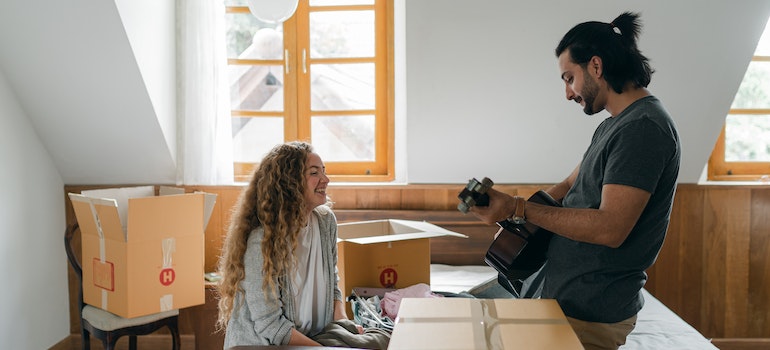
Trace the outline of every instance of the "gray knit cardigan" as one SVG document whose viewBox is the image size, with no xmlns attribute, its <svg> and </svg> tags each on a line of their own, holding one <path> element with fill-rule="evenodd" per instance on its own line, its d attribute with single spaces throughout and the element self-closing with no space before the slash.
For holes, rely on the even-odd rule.
<svg viewBox="0 0 770 350">
<path fill-rule="evenodd" d="M 264 277 L 262 269 L 264 259 L 261 248 L 264 231 L 260 226 L 251 232 L 244 257 L 245 277 L 240 285 L 244 292 L 239 292 L 235 295 L 233 312 L 227 326 L 224 344 L 224 349 L 242 345 L 284 345 L 289 342 L 291 329 L 295 327 L 294 321 L 297 317 L 297 309 L 294 303 L 294 291 L 291 283 L 285 283 L 286 287 L 280 291 L 280 298 L 275 298 L 271 293 L 264 293 L 262 286 Z M 337 221 L 331 209 L 322 205 L 312 211 L 318 219 L 321 235 L 321 242 L 323 261 L 323 269 L 327 281 L 335 281 L 327 285 L 327 295 L 334 297 L 326 300 L 325 324 L 332 322 L 335 300 L 343 300 L 341 291 L 338 286 L 337 263 Z"/>
</svg>

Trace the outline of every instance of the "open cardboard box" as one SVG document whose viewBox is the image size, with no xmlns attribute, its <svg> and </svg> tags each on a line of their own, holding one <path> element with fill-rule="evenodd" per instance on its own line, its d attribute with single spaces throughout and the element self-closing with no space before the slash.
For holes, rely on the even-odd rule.
<svg viewBox="0 0 770 350">
<path fill-rule="evenodd" d="M 468 237 L 424 221 L 386 219 L 338 224 L 338 271 L 340 279 L 339 286 L 345 297 L 350 296 L 354 287 L 394 288 L 404 288 L 420 283 L 430 284 L 430 238 L 443 236 Z M 352 314 L 348 304 L 348 315 Z"/>
<path fill-rule="evenodd" d="M 169 310 L 204 304 L 204 232 L 217 195 L 200 192 L 185 194 L 183 189 L 160 187 L 160 196 L 155 196 L 155 186 L 142 186 L 125 188 L 104 189 L 68 194 L 82 233 L 83 296 L 85 303 L 98 307 L 123 317 L 131 318 Z"/>
<path fill-rule="evenodd" d="M 557 349 L 561 350 L 584 349 L 555 299 L 488 299 L 454 298 L 402 298 L 396 322 L 389 345 L 388 350 L 405 350 L 409 349 L 430 350 L 513 349 L 546 350 Z"/>
</svg>

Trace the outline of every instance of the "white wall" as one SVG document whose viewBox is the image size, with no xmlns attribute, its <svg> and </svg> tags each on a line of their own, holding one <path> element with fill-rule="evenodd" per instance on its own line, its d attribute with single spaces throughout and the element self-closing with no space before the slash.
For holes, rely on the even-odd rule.
<svg viewBox="0 0 770 350">
<path fill-rule="evenodd" d="M 174 55 L 174 45 L 163 44 L 174 31 L 173 1 L 140 1 L 136 3 L 122 1 L 120 12 L 115 1 L 85 0 L 64 1 L 50 0 L 33 1 L 21 0 L 3 0 L 0 14 L 0 68 L 4 69 L 8 82 L 51 155 L 66 184 L 141 184 L 174 183 L 176 178 L 175 147 L 174 112 L 175 104 L 173 90 L 175 73 L 168 66 Z M 125 27 L 121 17 L 126 12 Z"/>
<path fill-rule="evenodd" d="M 63 182 L 48 152 L 44 147 L 8 84 L 4 74 L 0 69 L 0 155 L 0 184 L 4 184 L 0 199 L 0 263 L 3 285 L 0 289 L 0 300 L 4 301 L 0 315 L 0 349 L 46 349 L 70 335 L 69 324 L 67 265 L 63 242 L 65 224 Z"/>
<path fill-rule="evenodd" d="M 590 20 L 609 22 L 624 11 L 640 12 L 643 25 L 638 47 L 650 58 L 655 70 L 650 89 L 665 105 L 678 125 L 683 149 L 680 183 L 697 183 L 770 12 L 770 0 L 721 1 L 682 0 L 616 1 L 589 0 L 585 1 L 421 0 L 406 2 L 407 137 L 408 181 L 412 183 L 464 183 L 470 178 L 487 176 L 500 183 L 551 183 L 561 181 L 578 163 L 596 125 L 609 115 L 605 112 L 587 118 L 578 105 L 565 99 L 564 86 L 560 80 L 554 49 L 563 34 L 576 24 Z"/>
</svg>

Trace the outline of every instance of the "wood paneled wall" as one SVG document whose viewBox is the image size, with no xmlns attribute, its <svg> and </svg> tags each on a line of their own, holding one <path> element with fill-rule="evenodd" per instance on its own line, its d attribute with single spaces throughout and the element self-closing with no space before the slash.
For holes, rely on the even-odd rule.
<svg viewBox="0 0 770 350">
<path fill-rule="evenodd" d="M 722 338 L 770 338 L 770 186 L 741 187 L 681 185 L 677 191 L 667 238 L 656 263 L 649 271 L 649 279 L 646 287 L 658 298 L 707 337 Z"/>
<path fill-rule="evenodd" d="M 648 290 L 708 338 L 770 338 L 770 186 L 705 186 L 680 183 L 675 199 L 668 236 L 656 263 L 649 271 Z M 456 195 L 465 184 L 434 185 L 331 186 L 328 191 L 336 209 L 343 211 L 350 209 L 367 210 L 413 210 L 444 211 L 455 210 L 457 202 Z M 236 202 L 242 188 L 238 186 L 185 186 L 187 192 L 202 191 L 218 194 L 216 206 L 206 230 L 206 271 L 214 271 L 232 207 Z M 548 185 L 498 185 L 494 188 L 510 193 L 526 197 Z M 78 192 L 96 186 L 65 186 L 65 192 Z M 69 201 L 65 196 L 68 225 L 75 220 Z M 77 320 L 72 314 L 71 323 L 73 333 L 79 332 Z M 70 285 L 71 301 L 75 302 L 72 291 L 77 289 Z M 71 271 L 70 284 L 75 280 Z M 190 328 L 183 326 L 183 333 Z"/>
</svg>

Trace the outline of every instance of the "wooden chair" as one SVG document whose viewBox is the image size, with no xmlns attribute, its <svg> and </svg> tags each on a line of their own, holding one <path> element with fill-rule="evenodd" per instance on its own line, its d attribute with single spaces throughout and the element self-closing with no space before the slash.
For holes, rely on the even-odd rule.
<svg viewBox="0 0 770 350">
<path fill-rule="evenodd" d="M 129 349 L 136 350 L 137 346 L 137 336 L 149 334 L 154 332 L 165 326 L 171 331 L 173 350 L 180 350 L 180 336 L 178 328 L 178 310 L 172 310 L 150 315 L 133 318 L 124 318 L 111 313 L 100 308 L 85 304 L 83 300 L 82 275 L 82 267 L 73 249 L 71 244 L 75 231 L 80 230 L 77 223 L 65 230 L 65 249 L 70 263 L 77 275 L 79 288 L 78 299 L 78 308 L 81 327 L 82 349 L 90 350 L 90 334 L 102 341 L 105 350 L 115 349 L 116 342 L 122 336 L 129 336 Z"/>
</svg>

